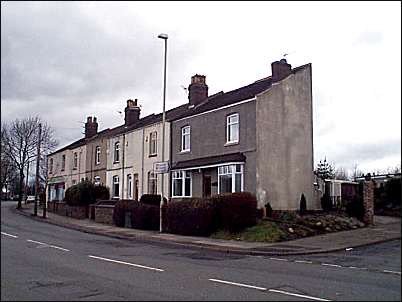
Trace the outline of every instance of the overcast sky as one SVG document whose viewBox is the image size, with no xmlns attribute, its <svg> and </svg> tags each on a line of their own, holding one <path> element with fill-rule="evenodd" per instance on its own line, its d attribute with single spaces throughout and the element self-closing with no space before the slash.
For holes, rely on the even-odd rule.
<svg viewBox="0 0 402 302">
<path fill-rule="evenodd" d="M 285 57 L 293 67 L 312 62 L 313 78 L 314 163 L 325 157 L 337 167 L 352 169 L 356 165 L 362 171 L 384 170 L 401 164 L 401 2 L 395 2 L 153 2 L 13 2 L 1 1 L 1 120 L 8 121 L 32 115 L 38 115 L 55 129 L 61 147 L 83 136 L 83 124 L 87 116 L 97 116 L 100 130 L 124 124 L 124 109 L 127 99 L 138 99 L 142 107 L 141 116 L 162 111 L 163 71 L 163 40 L 156 38 L 161 33 L 168 33 L 168 70 L 166 108 L 170 109 L 188 101 L 186 92 L 181 86 L 188 87 L 191 75 L 205 74 L 210 94 L 236 89 L 271 74 L 270 63 Z"/>
</svg>

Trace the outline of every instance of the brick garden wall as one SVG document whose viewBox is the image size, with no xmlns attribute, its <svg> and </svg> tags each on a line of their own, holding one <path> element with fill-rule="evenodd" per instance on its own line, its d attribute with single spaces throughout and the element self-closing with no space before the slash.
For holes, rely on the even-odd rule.
<svg viewBox="0 0 402 302">
<path fill-rule="evenodd" d="M 113 224 L 113 215 L 114 205 L 95 205 L 95 222 L 107 224 Z"/>
</svg>

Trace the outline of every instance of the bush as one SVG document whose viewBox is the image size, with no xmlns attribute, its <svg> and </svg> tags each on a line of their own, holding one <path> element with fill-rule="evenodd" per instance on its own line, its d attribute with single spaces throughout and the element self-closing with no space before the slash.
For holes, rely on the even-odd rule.
<svg viewBox="0 0 402 302">
<path fill-rule="evenodd" d="M 303 193 L 302 193 L 300 201 L 300 215 L 302 215 L 306 214 L 307 208 L 306 199 Z"/>
<path fill-rule="evenodd" d="M 330 195 L 326 192 L 321 198 L 321 204 L 323 211 L 327 212 L 332 210 L 332 201 Z"/>
<path fill-rule="evenodd" d="M 152 194 L 143 194 L 140 199 L 139 201 L 142 203 L 150 205 L 159 206 L 160 206 L 161 196 L 162 195 Z M 168 203 L 167 202 L 167 200 L 164 196 L 164 204 Z"/>
<path fill-rule="evenodd" d="M 120 227 L 124 227 L 125 225 L 125 215 L 126 211 L 132 211 L 135 202 L 132 200 L 118 200 L 115 205 L 114 207 L 113 214 L 113 222 L 116 226 Z"/>
<path fill-rule="evenodd" d="M 268 217 L 272 217 L 273 215 L 273 210 L 269 202 L 265 205 L 266 211 L 266 216 Z"/>
<path fill-rule="evenodd" d="M 357 196 L 352 199 L 354 200 L 346 204 L 346 212 L 349 216 L 354 217 L 355 217 L 360 220 L 363 220 L 364 214 L 365 209 L 364 208 L 363 199 Z"/>
<path fill-rule="evenodd" d="M 253 226 L 257 223 L 256 218 L 256 214 L 257 202 L 256 197 L 252 194 L 248 192 L 238 192 L 234 193 L 228 193 L 216 195 L 211 197 L 210 199 L 214 206 L 217 212 L 218 220 L 218 227 L 221 227 L 225 230 L 232 232 L 237 232 L 247 227 Z"/>
<path fill-rule="evenodd" d="M 134 201 L 131 209 L 132 211 L 131 220 L 131 224 L 132 228 L 148 230 L 159 230 L 160 226 L 160 208 L 158 204 L 158 206 L 141 203 Z"/>
<path fill-rule="evenodd" d="M 64 199 L 68 205 L 73 206 L 83 206 L 95 203 L 99 199 L 109 199 L 109 191 L 107 187 L 101 186 L 95 186 L 91 181 L 85 180 L 75 185 L 70 187 L 66 190 Z"/>
<path fill-rule="evenodd" d="M 216 210 L 212 202 L 198 198 L 189 198 L 188 200 L 182 201 L 173 201 L 169 203 L 166 208 L 166 227 L 168 232 L 184 235 L 204 236 L 208 236 L 212 233 L 217 230 L 216 215 Z"/>
<path fill-rule="evenodd" d="M 93 188 L 93 196 L 95 200 L 95 201 L 104 200 L 109 200 L 110 196 L 110 194 L 109 190 L 106 186 L 100 185 L 95 185 Z"/>
</svg>

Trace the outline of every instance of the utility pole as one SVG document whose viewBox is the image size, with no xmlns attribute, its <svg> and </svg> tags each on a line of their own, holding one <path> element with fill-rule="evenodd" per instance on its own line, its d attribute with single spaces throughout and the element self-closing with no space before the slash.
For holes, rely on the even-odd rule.
<svg viewBox="0 0 402 302">
<path fill-rule="evenodd" d="M 27 193 L 29 182 L 28 184 L 29 174 L 29 170 L 30 162 L 28 159 L 27 163 L 27 167 L 26 180 L 24 194 L 25 204 L 27 201 Z"/>
<path fill-rule="evenodd" d="M 38 208 L 39 187 L 39 170 L 40 154 L 41 134 L 41 124 L 40 122 L 39 127 L 38 142 L 37 147 L 37 151 L 36 170 L 36 174 L 35 181 L 36 179 L 35 186 L 35 199 L 34 212 L 34 216 L 37 216 Z M 45 203 L 43 213 L 43 217 L 46 218 L 46 201 Z"/>
</svg>

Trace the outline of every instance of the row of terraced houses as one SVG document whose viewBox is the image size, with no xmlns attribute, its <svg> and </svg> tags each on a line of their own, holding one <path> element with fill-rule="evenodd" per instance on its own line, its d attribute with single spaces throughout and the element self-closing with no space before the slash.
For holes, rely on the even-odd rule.
<svg viewBox="0 0 402 302">
<path fill-rule="evenodd" d="M 166 112 L 165 135 L 165 157 L 169 162 L 170 172 L 164 176 L 164 194 L 169 200 L 193 197 L 203 197 L 226 192 L 248 191 L 256 195 L 260 209 L 269 202 L 274 210 L 298 210 L 301 193 L 306 196 L 308 209 L 319 209 L 319 205 L 313 196 L 313 134 L 312 111 L 312 80 L 311 63 L 294 68 L 283 59 L 271 64 L 271 75 L 235 90 L 209 95 L 205 76 L 194 75 L 188 88 L 188 99 L 184 104 Z M 142 194 L 161 194 L 161 174 L 154 173 L 154 163 L 162 161 L 162 113 L 140 117 L 140 107 L 137 100 L 127 100 L 124 124 L 115 128 L 98 131 L 98 118 L 90 116 L 86 119 L 84 137 L 48 155 L 48 173 L 49 178 L 47 194 L 48 200 L 62 200 L 67 188 L 85 179 L 108 186 L 112 198 L 139 200 Z"/>
</svg>

